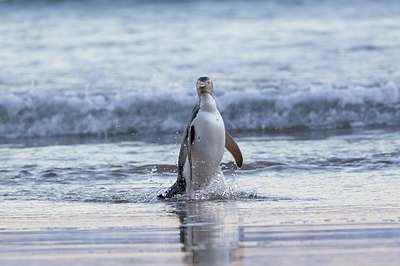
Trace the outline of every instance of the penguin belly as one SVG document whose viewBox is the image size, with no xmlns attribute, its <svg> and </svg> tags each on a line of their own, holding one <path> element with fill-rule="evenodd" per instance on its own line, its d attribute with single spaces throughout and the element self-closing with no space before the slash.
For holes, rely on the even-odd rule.
<svg viewBox="0 0 400 266">
<path fill-rule="evenodd" d="M 211 179 L 217 175 L 220 171 L 220 165 L 223 157 L 225 146 L 225 129 L 223 120 L 218 110 L 212 112 L 200 110 L 192 123 L 195 133 L 191 148 L 192 166 L 192 170 L 191 181 L 190 178 L 190 168 L 188 160 L 187 158 L 186 161 L 183 174 L 186 180 L 186 190 L 189 199 L 193 199 L 195 197 L 195 193 L 203 188 L 210 183 Z"/>
</svg>

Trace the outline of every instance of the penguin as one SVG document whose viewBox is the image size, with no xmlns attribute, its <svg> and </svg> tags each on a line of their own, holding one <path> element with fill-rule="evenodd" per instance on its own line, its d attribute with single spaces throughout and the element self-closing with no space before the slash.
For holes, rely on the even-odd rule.
<svg viewBox="0 0 400 266">
<path fill-rule="evenodd" d="M 169 199 L 178 194 L 187 193 L 189 200 L 195 199 L 196 192 L 201 191 L 220 171 L 220 166 L 224 153 L 225 148 L 232 154 L 238 167 L 242 167 L 243 157 L 240 148 L 230 134 L 225 131 L 225 127 L 223 119 L 217 107 L 213 86 L 211 79 L 207 77 L 199 77 L 196 84 L 198 99 L 197 103 L 194 107 L 190 118 L 183 133 L 178 160 L 178 174 L 176 182 L 165 192 L 165 195 L 159 195 L 158 199 Z"/>
</svg>

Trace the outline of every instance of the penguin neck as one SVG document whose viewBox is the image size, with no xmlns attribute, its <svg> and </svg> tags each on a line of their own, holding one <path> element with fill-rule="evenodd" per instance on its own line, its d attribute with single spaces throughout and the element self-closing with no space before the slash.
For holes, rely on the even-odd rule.
<svg viewBox="0 0 400 266">
<path fill-rule="evenodd" d="M 217 107 L 216 102 L 214 98 L 211 94 L 207 93 L 202 93 L 200 96 L 199 101 L 199 105 L 200 109 L 205 110 L 203 111 L 213 112 L 217 111 Z"/>
</svg>

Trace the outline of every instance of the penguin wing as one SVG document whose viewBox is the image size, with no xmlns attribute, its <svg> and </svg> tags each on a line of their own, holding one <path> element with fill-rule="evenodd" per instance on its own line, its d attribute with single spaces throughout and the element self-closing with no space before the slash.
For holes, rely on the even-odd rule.
<svg viewBox="0 0 400 266">
<path fill-rule="evenodd" d="M 198 104 L 196 104 L 193 109 L 191 117 L 188 122 L 183 135 L 179 154 L 178 161 L 178 180 L 181 179 L 185 180 L 183 173 L 184 165 L 187 157 L 189 160 L 190 166 L 191 164 L 191 147 L 195 134 L 194 128 L 192 125 L 192 123 L 198 112 L 200 108 Z"/>
<path fill-rule="evenodd" d="M 241 151 L 239 147 L 231 135 L 227 132 L 225 132 L 225 140 L 226 138 L 225 145 L 226 149 L 232 154 L 238 167 L 240 168 L 242 166 L 243 162 L 243 157 Z"/>
<path fill-rule="evenodd" d="M 181 147 L 179 151 L 178 164 L 178 180 L 176 181 L 186 185 L 186 181 L 184 176 L 183 175 L 183 170 L 185 166 L 186 160 L 187 157 L 190 165 L 190 180 L 192 176 L 192 145 L 195 133 L 194 130 L 192 123 L 200 109 L 200 105 L 196 104 L 193 109 L 192 114 L 186 126 L 185 131 L 182 138 Z"/>
<path fill-rule="evenodd" d="M 187 139 L 186 145 L 187 147 L 187 156 L 189 164 L 189 177 L 190 183 L 192 180 L 192 146 L 195 136 L 195 130 L 193 125 L 190 125 L 188 134 Z"/>
</svg>

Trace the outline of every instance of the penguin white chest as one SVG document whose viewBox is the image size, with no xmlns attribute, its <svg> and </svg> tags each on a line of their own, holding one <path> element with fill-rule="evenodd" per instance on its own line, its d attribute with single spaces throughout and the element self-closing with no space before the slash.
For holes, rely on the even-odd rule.
<svg viewBox="0 0 400 266">
<path fill-rule="evenodd" d="M 192 145 L 192 156 L 193 162 L 206 162 L 210 166 L 215 164 L 218 165 L 220 164 L 224 152 L 225 142 L 225 132 L 224 123 L 222 118 L 219 112 L 212 113 L 205 111 L 200 110 L 197 116 L 192 123 L 195 133 L 194 139 Z"/>
<path fill-rule="evenodd" d="M 189 164 L 187 163 L 185 168 L 184 175 L 188 184 L 187 188 L 188 196 L 193 195 L 194 191 L 199 190 L 208 184 L 212 178 L 216 176 L 220 171 L 220 164 L 223 157 L 225 146 L 225 129 L 223 120 L 216 106 L 214 99 L 205 98 L 202 106 L 190 125 L 193 126 L 194 134 L 194 138 L 191 147 L 192 169 L 191 180 L 190 180 L 189 168 Z"/>
</svg>

